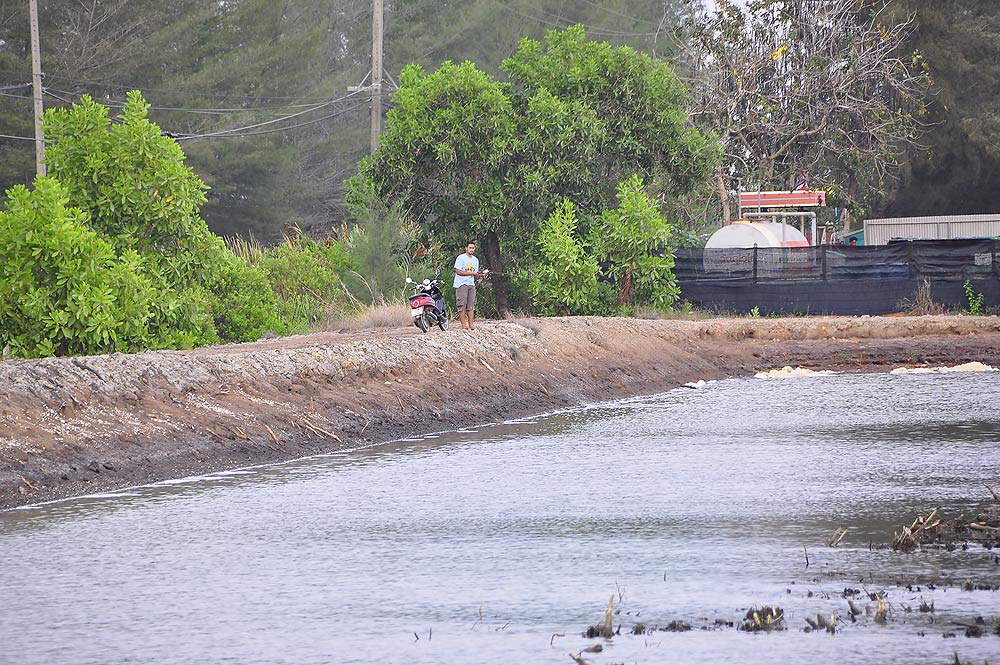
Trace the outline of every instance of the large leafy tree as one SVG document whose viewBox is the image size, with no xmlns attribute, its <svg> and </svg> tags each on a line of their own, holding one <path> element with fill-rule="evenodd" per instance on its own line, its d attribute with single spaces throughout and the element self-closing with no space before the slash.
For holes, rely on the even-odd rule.
<svg viewBox="0 0 1000 665">
<path fill-rule="evenodd" d="M 997 212 L 1000 206 L 996 193 L 1000 188 L 1000 115 L 997 111 L 998 82 L 1000 78 L 1000 4 L 973 0 L 949 0 L 941 2 L 925 2 L 917 0 L 897 0 L 892 6 L 901 17 L 913 14 L 916 18 L 915 29 L 909 41 L 910 46 L 923 52 L 933 80 L 933 95 L 929 101 L 929 121 L 933 128 L 922 140 L 920 148 L 911 151 L 902 185 L 892 193 L 887 210 L 889 214 L 908 215 Z"/>
<path fill-rule="evenodd" d="M 799 173 L 809 174 L 813 185 L 834 189 L 855 209 L 881 200 L 899 173 L 908 147 L 915 144 L 922 130 L 925 96 L 929 82 L 922 56 L 906 46 L 914 23 L 909 15 L 893 21 L 885 8 L 890 0 L 752 0 L 744 5 L 726 0 L 719 0 L 718 8 L 692 25 L 690 60 L 695 74 L 694 114 L 719 135 L 727 156 L 715 177 L 728 220 L 728 194 L 736 189 L 751 190 L 791 186 Z"/>
<path fill-rule="evenodd" d="M 480 238 L 488 265 L 501 276 L 495 283 L 498 310 L 505 311 L 510 303 L 505 271 L 531 256 L 531 238 L 558 202 L 567 197 L 590 216 L 614 205 L 617 183 L 635 173 L 656 184 L 665 195 L 685 191 L 707 176 L 716 157 L 715 142 L 692 127 L 681 109 L 686 91 L 668 64 L 629 48 L 587 41 L 582 27 L 548 33 L 545 43 L 524 39 L 518 52 L 502 65 L 511 82 L 503 84 L 470 64 L 447 63 L 430 75 L 415 67 L 405 70 L 379 151 L 361 164 L 356 189 L 372 188 L 385 199 L 401 199 L 425 230 L 460 245 L 459 233 Z"/>
<path fill-rule="evenodd" d="M 334 103 L 366 78 L 370 66 L 371 4 L 352 0 L 229 0 L 213 2 L 198 0 L 46 0 L 40 3 L 42 54 L 47 106 L 63 106 L 87 93 L 99 102 L 116 108 L 124 104 L 126 91 L 139 88 L 151 103 L 150 117 L 171 134 L 215 135 L 181 141 L 191 166 L 211 188 L 202 212 L 212 229 L 220 233 L 252 233 L 267 240 L 280 239 L 282 225 L 329 227 L 350 216 L 344 203 L 344 184 L 368 149 L 368 104 L 365 92 Z M 593 27 L 593 34 L 614 44 L 628 44 L 663 57 L 677 49 L 672 31 L 681 16 L 690 10 L 689 0 L 462 0 L 385 0 L 385 69 L 393 80 L 409 62 L 433 71 L 443 60 L 480 62 L 494 76 L 523 36 L 541 38 L 547 29 L 582 23 Z M 30 82 L 27 1 L 0 3 L 0 87 Z M 0 137 L 0 189 L 31 181 L 34 173 L 32 142 Z M 16 88 L 0 96 L 0 134 L 32 137 L 30 89 Z M 218 132 L 266 122 L 273 123 L 238 132 Z M 280 118 L 305 111 L 312 105 L 316 109 L 277 123 Z"/>
</svg>

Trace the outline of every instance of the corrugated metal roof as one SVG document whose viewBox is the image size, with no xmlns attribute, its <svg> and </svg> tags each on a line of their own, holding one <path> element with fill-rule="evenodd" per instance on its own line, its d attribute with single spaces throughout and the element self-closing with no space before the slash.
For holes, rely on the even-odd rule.
<svg viewBox="0 0 1000 665">
<path fill-rule="evenodd" d="M 913 217 L 881 218 L 871 219 L 864 221 L 865 239 L 867 245 L 883 245 L 894 239 L 951 239 L 994 238 L 1000 236 L 1000 214 L 984 214 L 980 215 L 960 215 Z"/>
</svg>

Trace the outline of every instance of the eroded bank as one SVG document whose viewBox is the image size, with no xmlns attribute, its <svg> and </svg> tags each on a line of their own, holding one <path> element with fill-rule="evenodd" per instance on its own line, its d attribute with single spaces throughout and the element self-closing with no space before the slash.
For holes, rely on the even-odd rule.
<svg viewBox="0 0 1000 665">
<path fill-rule="evenodd" d="M 952 364 L 973 361 L 1000 364 L 1000 319 L 994 317 L 729 319 L 694 321 L 574 318 L 488 323 L 472 333 L 458 330 L 425 334 L 403 330 L 363 334 L 324 333 L 199 350 L 0 362 L 0 508 L 146 483 L 186 475 L 293 458 L 340 448 L 541 412 L 595 400 L 607 400 L 670 389 L 689 381 L 737 376 L 788 364 L 851 371 L 890 369 L 901 365 Z"/>
</svg>

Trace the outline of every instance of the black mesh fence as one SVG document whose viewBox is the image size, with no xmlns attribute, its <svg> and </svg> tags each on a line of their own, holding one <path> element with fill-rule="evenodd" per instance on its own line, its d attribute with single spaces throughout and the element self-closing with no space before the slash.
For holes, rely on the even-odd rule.
<svg viewBox="0 0 1000 665">
<path fill-rule="evenodd" d="M 913 303 L 918 288 L 925 282 L 930 286 L 934 302 L 957 309 L 968 305 L 963 283 L 969 279 L 974 290 L 984 296 L 984 306 L 1000 307 L 1000 242 L 987 240 L 902 241 L 883 246 L 850 246 L 834 245 L 821 247 L 682 250 L 677 253 L 675 271 L 683 298 L 699 306 L 727 311 L 746 312 L 755 308 L 763 314 L 780 313 L 876 314 L 898 311 Z"/>
<path fill-rule="evenodd" d="M 977 278 L 1000 277 L 1000 261 L 997 240 L 981 240 L 927 241 L 902 241 L 883 246 L 857 246 L 835 245 L 811 247 L 734 249 L 680 249 L 676 255 L 675 274 L 680 281 L 751 279 L 759 281 L 866 279 L 880 278 L 891 279 L 929 278 L 960 281 Z"/>
</svg>

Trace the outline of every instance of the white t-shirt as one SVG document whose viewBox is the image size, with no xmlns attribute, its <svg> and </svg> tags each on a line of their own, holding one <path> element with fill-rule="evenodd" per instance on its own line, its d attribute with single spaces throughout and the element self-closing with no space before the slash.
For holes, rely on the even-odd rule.
<svg viewBox="0 0 1000 665">
<path fill-rule="evenodd" d="M 467 253 L 463 253 L 456 258 L 455 265 L 456 270 L 470 271 L 479 272 L 479 259 L 474 256 L 470 257 Z M 473 276 L 463 276 L 456 273 L 454 279 L 453 288 L 457 288 L 463 285 L 470 285 L 474 286 L 475 281 Z"/>
</svg>

